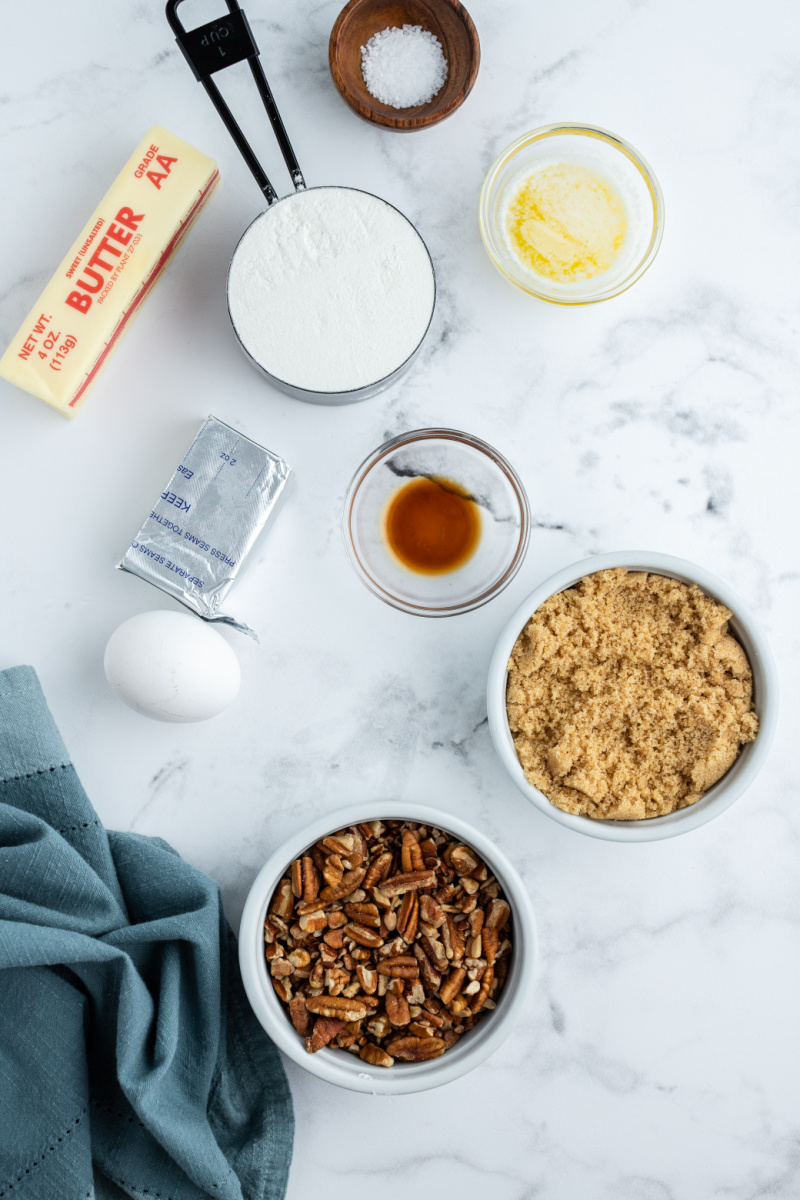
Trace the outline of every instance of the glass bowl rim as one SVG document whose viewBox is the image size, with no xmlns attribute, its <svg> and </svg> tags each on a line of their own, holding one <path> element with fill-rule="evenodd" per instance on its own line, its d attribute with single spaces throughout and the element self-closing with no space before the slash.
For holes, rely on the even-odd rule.
<svg viewBox="0 0 800 1200">
<path fill-rule="evenodd" d="M 526 554 L 530 536 L 530 508 L 525 488 L 515 469 L 499 451 L 477 436 L 447 427 L 430 427 L 412 430 L 389 439 L 367 455 L 354 472 L 345 492 L 341 525 L 342 535 L 348 557 L 358 577 L 367 589 L 387 604 L 409 614 L 434 618 L 458 615 L 480 608 L 505 589 L 519 571 Z M 501 575 L 478 595 L 460 603 L 436 608 L 402 599 L 378 582 L 359 556 L 351 529 L 354 505 L 362 485 L 374 467 L 398 447 L 434 439 L 450 440 L 467 446 L 483 454 L 502 472 L 511 486 L 517 502 L 520 518 L 519 536 L 512 559 Z"/>
<path fill-rule="evenodd" d="M 484 179 L 479 200 L 479 221 L 481 236 L 488 254 L 495 266 L 515 287 L 543 301 L 566 307 L 581 306 L 600 302 L 614 297 L 629 289 L 651 266 L 661 245 L 665 222 L 664 198 L 660 185 L 652 168 L 645 158 L 626 140 L 603 127 L 580 122 L 560 122 L 536 128 L 522 135 L 510 144 L 495 158 Z M 653 206 L 653 231 L 646 250 L 634 268 L 616 284 L 594 294 L 573 298 L 553 294 L 542 288 L 522 283 L 509 273 L 502 260 L 489 218 L 489 203 L 500 172 L 520 151 L 545 138 L 565 134 L 593 137 L 608 144 L 629 159 L 638 170 L 647 187 Z"/>
</svg>

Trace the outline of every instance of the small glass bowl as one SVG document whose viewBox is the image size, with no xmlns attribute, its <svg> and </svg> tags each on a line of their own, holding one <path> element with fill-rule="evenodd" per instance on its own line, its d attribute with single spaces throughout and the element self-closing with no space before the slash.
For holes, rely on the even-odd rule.
<svg viewBox="0 0 800 1200">
<path fill-rule="evenodd" d="M 581 305 L 599 302 L 620 294 L 634 284 L 652 263 L 662 240 L 664 224 L 664 203 L 661 189 L 651 168 L 632 146 L 609 131 L 579 123 L 544 126 L 520 137 L 497 158 L 487 174 L 481 192 L 479 214 L 481 233 L 488 253 L 500 271 L 519 288 L 543 300 L 563 305 Z M 615 184 L 626 205 L 628 226 L 621 253 L 611 267 L 592 279 L 567 283 L 550 281 L 523 266 L 507 244 L 502 218 L 506 194 L 511 185 L 535 167 L 554 160 L 558 162 L 572 162 L 592 168 Z"/>
<path fill-rule="evenodd" d="M 353 567 L 364 585 L 383 601 L 407 613 L 431 617 L 451 616 L 477 609 L 501 592 L 512 580 L 524 560 L 530 534 L 530 516 L 526 493 L 516 472 L 502 455 L 477 437 L 451 429 L 421 429 L 391 439 L 368 456 L 353 476 L 345 497 L 342 525 L 344 543 Z M 472 556 L 460 567 L 448 573 L 432 575 L 416 572 L 403 565 L 389 549 L 384 532 L 385 515 L 390 499 L 409 479 L 421 476 L 450 478 L 468 491 L 481 510 L 482 526 L 480 539 Z"/>
</svg>

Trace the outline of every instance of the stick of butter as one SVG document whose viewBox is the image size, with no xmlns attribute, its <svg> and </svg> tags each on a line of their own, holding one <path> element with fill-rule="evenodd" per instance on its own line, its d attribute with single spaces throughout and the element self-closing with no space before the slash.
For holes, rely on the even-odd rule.
<svg viewBox="0 0 800 1200">
<path fill-rule="evenodd" d="M 36 303 L 0 361 L 0 375 L 72 419 L 120 339 L 220 179 L 216 163 L 160 126 L 153 126 L 125 165 Z"/>
</svg>

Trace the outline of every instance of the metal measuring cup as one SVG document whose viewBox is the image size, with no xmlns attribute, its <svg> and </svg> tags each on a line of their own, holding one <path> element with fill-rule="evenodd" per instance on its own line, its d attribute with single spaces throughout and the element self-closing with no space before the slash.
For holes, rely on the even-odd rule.
<svg viewBox="0 0 800 1200">
<path fill-rule="evenodd" d="M 183 0 L 167 0 L 166 15 L 178 43 L 196 78 L 204 87 L 269 205 L 246 229 L 234 251 L 228 276 L 227 289 L 229 316 L 239 344 L 251 363 L 279 390 L 304 401 L 328 405 L 339 405 L 363 400 L 388 388 L 407 371 L 419 352 L 432 320 L 436 293 L 435 273 L 427 246 L 412 223 L 392 205 L 369 192 L 337 186 L 325 189 L 370 196 L 391 208 L 407 222 L 426 254 L 431 267 L 433 286 L 430 314 L 423 333 L 413 351 L 389 374 L 356 388 L 339 391 L 314 391 L 277 377 L 246 343 L 233 317 L 231 289 L 238 287 L 232 270 L 238 255 L 245 252 L 257 226 L 269 218 L 276 206 L 295 203 L 298 196 L 308 189 L 259 60 L 259 51 L 246 17 L 237 0 L 225 0 L 228 11 L 227 15 L 187 31 L 176 13 Z M 248 64 L 294 186 L 294 191 L 281 199 L 270 181 L 212 78 L 215 73 L 244 60 Z"/>
</svg>

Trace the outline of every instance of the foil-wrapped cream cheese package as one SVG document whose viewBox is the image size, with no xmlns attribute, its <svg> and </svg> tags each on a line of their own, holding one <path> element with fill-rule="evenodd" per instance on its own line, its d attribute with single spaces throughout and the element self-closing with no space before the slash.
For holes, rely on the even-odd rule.
<svg viewBox="0 0 800 1200">
<path fill-rule="evenodd" d="M 240 572 L 246 556 L 278 504 L 291 471 L 285 461 L 213 416 L 208 417 L 118 566 L 170 594 L 205 620 L 224 622 L 252 636 L 252 630 L 222 611 L 222 604 Z"/>
</svg>

